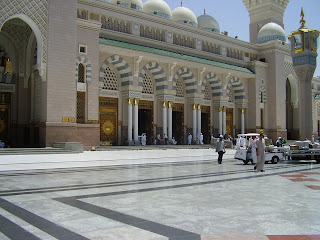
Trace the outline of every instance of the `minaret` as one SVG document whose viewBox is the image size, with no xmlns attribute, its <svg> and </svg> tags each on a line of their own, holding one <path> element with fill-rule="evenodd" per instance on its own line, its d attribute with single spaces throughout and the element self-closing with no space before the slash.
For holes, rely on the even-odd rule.
<svg viewBox="0 0 320 240">
<path fill-rule="evenodd" d="M 293 60 L 293 67 L 295 71 L 298 78 L 298 91 L 299 131 L 299 136 L 300 140 L 304 140 L 306 138 L 311 139 L 313 127 L 312 110 L 312 88 L 311 84 L 313 75 L 316 68 L 316 63 L 318 43 L 319 31 L 315 30 L 308 29 L 305 25 L 304 12 L 302 8 L 301 15 L 301 27 L 297 31 L 293 31 L 289 38 L 291 42 L 291 53 Z"/>
<path fill-rule="evenodd" d="M 242 0 L 246 7 L 249 13 L 250 19 L 250 43 L 257 43 L 257 38 L 259 30 L 266 24 L 270 22 L 270 19 L 272 19 L 272 22 L 279 24 L 280 26 L 284 28 L 283 20 L 285 11 L 288 4 L 290 0 L 262 0 L 264 1 L 258 0 Z"/>
</svg>

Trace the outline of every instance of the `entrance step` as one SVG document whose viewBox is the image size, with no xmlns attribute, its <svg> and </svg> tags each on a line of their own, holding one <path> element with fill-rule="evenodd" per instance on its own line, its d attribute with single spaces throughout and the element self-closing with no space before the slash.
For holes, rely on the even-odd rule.
<svg viewBox="0 0 320 240">
<path fill-rule="evenodd" d="M 67 150 L 63 148 L 4 148 L 0 149 L 0 155 L 25 155 L 44 154 L 62 154 L 75 153 L 70 150 Z"/>
</svg>

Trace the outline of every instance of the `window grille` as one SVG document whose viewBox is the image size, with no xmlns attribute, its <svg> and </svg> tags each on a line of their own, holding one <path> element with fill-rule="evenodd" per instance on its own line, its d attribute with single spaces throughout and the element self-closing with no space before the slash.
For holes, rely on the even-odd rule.
<svg viewBox="0 0 320 240">
<path fill-rule="evenodd" d="M 85 92 L 77 92 L 77 118 L 76 122 L 79 123 L 85 123 Z"/>
<path fill-rule="evenodd" d="M 206 100 L 210 100 L 211 99 L 210 94 L 210 89 L 208 83 L 207 83 L 205 87 L 204 93 L 204 97 Z"/>
<path fill-rule="evenodd" d="M 84 65 L 80 63 L 78 69 L 78 82 L 80 83 L 84 83 L 85 81 L 85 69 Z"/>
</svg>

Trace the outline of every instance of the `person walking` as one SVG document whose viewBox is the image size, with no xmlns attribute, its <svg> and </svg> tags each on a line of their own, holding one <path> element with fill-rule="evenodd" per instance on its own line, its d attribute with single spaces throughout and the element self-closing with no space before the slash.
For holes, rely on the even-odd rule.
<svg viewBox="0 0 320 240">
<path fill-rule="evenodd" d="M 216 152 L 218 152 L 218 164 L 222 164 L 222 159 L 223 155 L 225 152 L 225 145 L 223 140 L 223 136 L 221 134 L 219 137 L 219 140 L 216 145 Z"/>
<path fill-rule="evenodd" d="M 189 132 L 188 137 L 188 145 L 191 145 L 192 141 L 192 136 Z"/>
<path fill-rule="evenodd" d="M 257 149 L 256 148 L 257 156 L 257 162 L 254 167 L 254 170 L 256 170 L 260 172 L 266 172 L 264 171 L 265 159 L 265 142 L 264 138 L 265 136 L 264 132 L 261 132 L 259 136 L 259 141 L 258 139 L 256 143 Z"/>
</svg>

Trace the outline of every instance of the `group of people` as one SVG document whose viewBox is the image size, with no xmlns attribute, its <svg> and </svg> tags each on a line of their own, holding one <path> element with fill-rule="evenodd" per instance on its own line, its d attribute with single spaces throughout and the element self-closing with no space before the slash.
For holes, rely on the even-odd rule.
<svg viewBox="0 0 320 240">
<path fill-rule="evenodd" d="M 256 170 L 260 172 L 265 172 L 264 168 L 265 160 L 265 142 L 264 138 L 265 136 L 264 132 L 259 133 L 259 138 L 251 139 L 253 141 L 249 141 L 249 145 L 251 146 L 252 151 L 252 155 L 254 166 L 254 170 Z M 221 136 L 220 134 L 218 141 L 216 145 L 216 151 L 218 154 L 218 164 L 222 164 L 222 161 L 223 155 L 226 151 L 225 150 L 225 145 L 222 134 Z"/>
<path fill-rule="evenodd" d="M 196 139 L 196 144 L 199 145 L 199 144 L 202 145 L 204 144 L 203 139 L 203 134 L 201 133 L 199 137 L 199 138 Z M 188 145 L 191 145 L 192 143 L 192 135 L 190 132 L 188 135 Z"/>
</svg>

